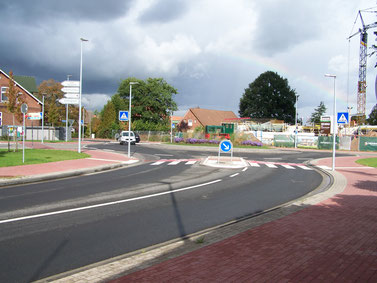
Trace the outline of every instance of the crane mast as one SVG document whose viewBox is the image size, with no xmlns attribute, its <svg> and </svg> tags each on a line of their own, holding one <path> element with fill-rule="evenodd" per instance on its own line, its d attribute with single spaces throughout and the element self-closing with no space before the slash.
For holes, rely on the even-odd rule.
<svg viewBox="0 0 377 283">
<path fill-rule="evenodd" d="M 362 29 L 350 36 L 348 39 L 349 40 L 354 36 L 360 33 L 360 43 L 359 66 L 359 74 L 358 78 L 357 97 L 357 116 L 365 117 L 366 109 L 366 85 L 367 60 L 368 55 L 367 51 L 368 37 L 367 31 L 369 28 L 373 28 L 377 27 L 377 22 L 373 23 L 374 24 L 365 25 L 364 21 L 362 17 L 361 11 L 359 10 L 358 15 L 360 18 L 362 25 Z"/>
</svg>

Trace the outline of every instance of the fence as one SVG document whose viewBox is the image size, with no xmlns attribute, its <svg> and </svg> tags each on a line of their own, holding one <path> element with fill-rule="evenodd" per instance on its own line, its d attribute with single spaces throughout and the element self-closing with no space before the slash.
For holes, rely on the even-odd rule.
<svg viewBox="0 0 377 283">
<path fill-rule="evenodd" d="M 66 128 L 62 127 L 44 127 L 43 131 L 42 132 L 42 127 L 38 126 L 34 127 L 26 127 L 25 135 L 25 139 L 28 140 L 41 140 L 42 138 L 42 134 L 44 140 L 53 141 L 65 140 L 66 130 Z M 0 131 L 0 136 L 5 137 L 6 137 L 8 132 L 7 129 L 8 126 L 2 126 L 1 128 L 0 126 L 1 133 Z M 18 134 L 18 138 L 21 139 L 22 127 L 20 126 L 15 126 L 19 129 L 17 130 Z M 68 128 L 68 140 L 71 140 L 71 128 Z"/>
</svg>

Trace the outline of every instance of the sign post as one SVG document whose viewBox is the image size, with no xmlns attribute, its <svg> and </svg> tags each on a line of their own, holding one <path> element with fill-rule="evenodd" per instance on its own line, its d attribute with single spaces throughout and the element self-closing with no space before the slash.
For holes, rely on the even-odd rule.
<svg viewBox="0 0 377 283">
<path fill-rule="evenodd" d="M 228 153 L 230 150 L 231 156 L 231 160 L 232 162 L 233 154 L 233 146 L 231 141 L 229 140 L 222 140 L 219 145 L 218 160 L 218 164 L 220 160 L 220 152 Z"/>
<path fill-rule="evenodd" d="M 25 160 L 25 137 L 26 133 L 25 124 L 25 117 L 28 110 L 28 105 L 24 103 L 24 104 L 21 105 L 21 111 L 23 114 L 23 164 Z"/>
</svg>

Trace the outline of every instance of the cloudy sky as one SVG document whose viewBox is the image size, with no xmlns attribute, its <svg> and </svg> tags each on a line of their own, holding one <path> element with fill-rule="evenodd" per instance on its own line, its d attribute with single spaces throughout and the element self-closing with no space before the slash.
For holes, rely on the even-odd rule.
<svg viewBox="0 0 377 283">
<path fill-rule="evenodd" d="M 174 114 L 183 115 L 188 108 L 197 106 L 208 109 L 231 110 L 238 114 L 240 100 L 245 88 L 263 72 L 271 70 L 288 79 L 290 85 L 299 95 L 298 114 L 306 120 L 322 100 L 331 115 L 333 102 L 333 79 L 323 77 L 327 73 L 336 74 L 337 111 L 346 111 L 347 101 L 356 113 L 359 47 L 359 35 L 352 38 L 350 43 L 346 38 L 357 31 L 361 24 L 359 19 L 355 22 L 358 11 L 377 6 L 375 0 L 218 0 L 62 0 L 0 0 L 0 16 L 3 26 L 0 38 L 0 68 L 4 71 L 12 70 L 17 75 L 30 75 L 36 78 L 37 84 L 51 78 L 61 82 L 71 75 L 71 80 L 79 80 L 80 58 L 80 37 L 90 40 L 83 44 L 83 104 L 90 109 L 101 110 L 106 101 L 116 92 L 120 81 L 130 76 L 145 79 L 149 77 L 163 77 L 168 83 L 177 88 L 179 93 L 175 97 L 180 110 Z M 367 116 L 377 101 L 374 88 L 376 55 L 368 59 L 367 84 Z M 374 13 L 363 13 L 364 21 L 369 25 L 377 20 Z M 375 44 L 373 30 L 369 30 L 369 45 Z"/>
</svg>

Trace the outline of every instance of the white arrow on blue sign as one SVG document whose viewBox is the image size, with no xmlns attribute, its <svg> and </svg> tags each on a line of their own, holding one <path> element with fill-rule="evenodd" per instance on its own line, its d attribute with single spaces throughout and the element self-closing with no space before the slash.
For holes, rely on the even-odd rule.
<svg viewBox="0 0 377 283">
<path fill-rule="evenodd" d="M 231 141 L 227 140 L 223 140 L 220 144 L 220 147 L 221 151 L 225 152 L 229 152 L 232 148 L 232 144 Z"/>
<path fill-rule="evenodd" d="M 128 111 L 119 111 L 119 121 L 128 121 Z"/>
</svg>

